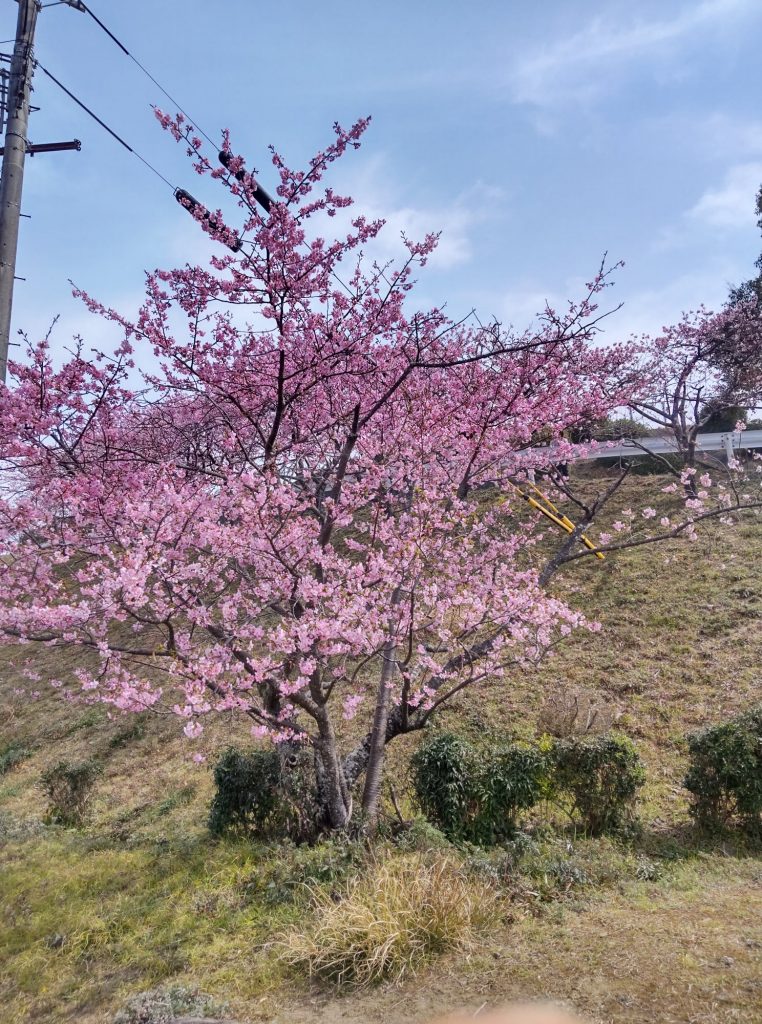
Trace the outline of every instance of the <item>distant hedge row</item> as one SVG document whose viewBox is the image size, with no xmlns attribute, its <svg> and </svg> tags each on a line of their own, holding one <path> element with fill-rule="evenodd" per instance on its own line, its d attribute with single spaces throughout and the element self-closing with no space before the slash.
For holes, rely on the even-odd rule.
<svg viewBox="0 0 762 1024">
<path fill-rule="evenodd" d="M 413 758 L 413 784 L 418 801 L 426 817 L 453 841 L 464 840 L 488 846 L 514 835 L 519 813 L 545 799 L 562 799 L 572 814 L 592 836 L 617 830 L 632 818 L 636 793 L 645 781 L 645 773 L 634 745 L 625 737 L 612 734 L 592 738 L 553 740 L 549 738 L 535 745 L 507 744 L 482 751 L 451 733 L 436 735 L 421 746 Z"/>
<path fill-rule="evenodd" d="M 451 839 L 490 845 L 509 837 L 516 830 L 519 813 L 546 799 L 560 802 L 591 836 L 618 830 L 633 820 L 637 792 L 647 778 L 639 756 L 630 739 L 615 734 L 559 739 L 544 738 L 537 744 L 512 744 L 481 750 L 451 732 L 433 736 L 420 747 L 412 760 L 414 792 L 426 817 Z M 723 723 L 711 727 L 688 737 L 690 761 L 684 784 L 691 795 L 690 813 L 701 827 L 708 829 L 737 826 L 749 832 L 762 833 L 762 704 Z"/>
<path fill-rule="evenodd" d="M 483 749 L 452 733 L 434 733 L 419 748 L 411 762 L 414 793 L 424 815 L 449 839 L 489 846 L 507 840 L 515 833 L 520 813 L 545 800 L 559 803 L 591 836 L 618 831 L 633 821 L 637 792 L 647 779 L 639 754 L 629 738 L 612 733 L 555 738 L 546 735 L 535 744 L 501 743 Z M 762 704 L 688 737 L 689 767 L 683 783 L 691 795 L 690 813 L 702 828 L 735 827 L 762 835 Z M 242 752 L 230 747 L 219 757 L 214 773 L 216 791 L 208 823 L 213 833 L 271 837 L 284 834 L 301 841 L 292 805 L 286 796 L 291 786 L 284 786 L 277 752 L 271 749 Z M 60 763 L 47 770 L 40 779 L 49 803 L 48 821 L 71 826 L 83 825 L 101 768 L 93 760 L 79 764 Z"/>
</svg>

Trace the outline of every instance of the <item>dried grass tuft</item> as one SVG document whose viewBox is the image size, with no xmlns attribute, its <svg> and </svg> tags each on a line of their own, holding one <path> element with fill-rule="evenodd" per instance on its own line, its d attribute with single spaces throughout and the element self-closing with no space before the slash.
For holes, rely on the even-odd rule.
<svg viewBox="0 0 762 1024">
<path fill-rule="evenodd" d="M 484 883 L 473 879 L 451 857 L 411 854 L 387 859 L 348 883 L 338 900 L 332 894 L 313 888 L 314 925 L 308 932 L 292 931 L 281 940 L 281 958 L 291 966 L 340 986 L 366 986 L 385 980 L 398 983 L 432 958 L 448 950 L 470 948 L 479 930 L 497 918 L 497 898 Z"/>
<path fill-rule="evenodd" d="M 582 689 L 562 688 L 549 696 L 540 711 L 537 722 L 538 733 L 545 733 L 560 739 L 569 739 L 603 734 L 610 730 L 618 716 L 617 708 L 604 704 L 600 694 L 594 694 Z"/>
</svg>

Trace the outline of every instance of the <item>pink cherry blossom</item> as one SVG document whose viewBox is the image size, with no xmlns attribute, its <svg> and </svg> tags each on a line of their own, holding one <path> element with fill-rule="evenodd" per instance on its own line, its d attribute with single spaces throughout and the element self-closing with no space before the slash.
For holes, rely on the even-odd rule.
<svg viewBox="0 0 762 1024">
<path fill-rule="evenodd" d="M 324 827 L 343 828 L 353 808 L 352 790 L 364 772 L 363 810 L 375 814 L 387 742 L 422 728 L 457 695 L 476 698 L 483 684 L 507 688 L 576 630 L 600 628 L 580 611 L 548 592 L 545 585 L 564 560 L 590 556 L 578 537 L 560 532 L 550 560 L 537 543 L 548 523 L 530 514 L 517 485 L 532 471 L 549 475 L 552 494 L 555 467 L 583 452 L 567 434 L 627 404 L 642 381 L 637 345 L 598 343 L 597 302 L 609 279 L 602 269 L 582 297 L 542 316 L 525 332 L 415 304 L 415 279 L 436 247 L 437 235 L 402 242 L 400 260 L 383 265 L 363 260 L 362 251 L 385 227 L 358 214 L 342 224 L 330 214 L 352 204 L 324 182 L 334 163 L 358 146 L 369 122 L 334 128 L 333 141 L 298 172 L 272 152 L 276 198 L 268 214 L 256 203 L 257 180 L 224 135 L 225 169 L 208 159 L 187 120 L 156 112 L 162 126 L 191 151 L 195 169 L 224 189 L 238 220 L 229 224 L 220 210 L 193 210 L 200 228 L 221 245 L 208 267 L 190 266 L 148 274 L 145 301 L 132 317 L 77 291 L 88 309 L 113 325 L 121 338 L 113 352 L 90 357 L 82 344 L 59 366 L 45 341 L 31 344 L 0 392 L 0 635 L 6 643 L 79 649 L 87 653 L 60 691 L 124 711 L 174 714 L 190 740 L 201 736 L 208 715 L 247 718 L 254 737 L 276 741 L 285 753 L 311 748 Z M 612 525 L 623 546 L 639 542 L 638 527 L 656 511 L 627 508 Z M 342 717 L 360 719 L 367 734 L 347 749 L 338 739 Z"/>
<path fill-rule="evenodd" d="M 684 314 L 677 323 L 664 328 L 658 337 L 638 339 L 638 355 L 642 374 L 629 404 L 630 408 L 650 423 L 669 432 L 684 470 L 680 479 L 689 495 L 695 496 L 694 476 L 700 447 L 699 434 L 709 428 L 710 420 L 718 414 L 731 412 L 739 406 L 756 406 L 762 398 L 762 325 L 756 301 L 733 303 L 717 314 L 702 308 Z M 746 425 L 742 420 L 735 423 L 735 431 L 745 430 Z"/>
</svg>

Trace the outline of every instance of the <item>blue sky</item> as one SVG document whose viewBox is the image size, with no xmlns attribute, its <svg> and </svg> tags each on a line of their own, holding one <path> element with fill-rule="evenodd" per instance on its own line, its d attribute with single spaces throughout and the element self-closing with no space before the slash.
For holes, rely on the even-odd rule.
<svg viewBox="0 0 762 1024">
<path fill-rule="evenodd" d="M 762 244 L 754 217 L 754 195 L 762 180 L 762 64 L 759 54 L 762 7 L 757 0 L 704 0 L 700 2 L 542 2 L 411 0 L 262 3 L 257 0 L 129 0 L 88 0 L 93 10 L 214 138 L 224 125 L 266 186 L 275 186 L 266 146 L 272 142 L 297 166 L 330 138 L 332 121 L 374 116 L 362 150 L 337 166 L 336 185 L 355 194 L 364 210 L 389 218 L 389 252 L 402 228 L 415 235 L 442 228 L 441 250 L 422 280 L 421 302 L 445 302 L 453 317 L 475 309 L 523 328 L 548 298 L 553 304 L 574 295 L 594 273 L 603 252 L 627 262 L 607 300 L 625 305 L 607 327 L 611 338 L 673 322 L 684 308 L 722 303 L 729 284 L 750 277 Z M 22 228 L 14 324 L 36 336 L 60 313 L 53 342 L 60 349 L 79 331 L 87 343 L 103 344 L 108 332 L 70 296 L 69 279 L 128 314 L 139 305 L 144 270 L 203 259 L 207 245 L 168 189 L 37 71 L 30 138 L 37 142 L 81 138 L 83 152 L 36 156 L 28 162 Z M 155 124 L 149 104 L 172 106 L 86 15 L 61 4 L 40 12 L 36 55 L 43 64 L 172 181 L 217 206 L 218 188 L 196 177 L 181 151 Z M 17 6 L 3 0 L 0 35 L 13 36 Z"/>
</svg>

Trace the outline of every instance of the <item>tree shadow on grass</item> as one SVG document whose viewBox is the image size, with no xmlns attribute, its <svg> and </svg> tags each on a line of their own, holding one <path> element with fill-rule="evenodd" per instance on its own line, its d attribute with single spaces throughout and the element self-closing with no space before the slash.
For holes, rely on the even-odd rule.
<svg viewBox="0 0 762 1024">
<path fill-rule="evenodd" d="M 704 829 L 690 822 L 681 822 L 676 824 L 644 828 L 633 838 L 632 846 L 635 851 L 647 857 L 671 861 L 681 861 L 709 855 L 740 859 L 747 858 L 762 858 L 762 832 L 750 832 L 739 829 L 719 828 L 712 830 Z"/>
</svg>

